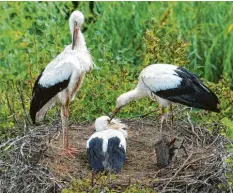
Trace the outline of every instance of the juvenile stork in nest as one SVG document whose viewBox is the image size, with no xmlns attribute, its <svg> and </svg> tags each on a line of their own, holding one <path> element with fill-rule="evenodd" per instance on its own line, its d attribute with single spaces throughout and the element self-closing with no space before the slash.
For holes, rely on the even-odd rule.
<svg viewBox="0 0 233 193">
<path fill-rule="evenodd" d="M 148 96 L 153 100 L 157 100 L 161 108 L 162 113 L 161 122 L 161 133 L 163 131 L 166 116 L 165 113 L 165 107 L 170 106 L 171 132 L 171 141 L 174 141 L 173 122 L 173 114 L 172 103 L 179 103 L 187 106 L 192 107 L 203 109 L 215 112 L 220 112 L 218 107 L 219 101 L 216 95 L 202 83 L 200 79 L 194 74 L 181 67 L 176 66 L 168 64 L 152 64 L 147 67 L 140 73 L 138 85 L 134 89 L 119 96 L 117 99 L 116 107 L 111 117 L 112 119 L 122 107 L 127 104 L 131 101 Z"/>
<path fill-rule="evenodd" d="M 122 168 L 125 161 L 126 155 L 126 139 L 128 135 L 127 130 L 127 126 L 118 120 L 114 119 L 110 122 L 110 118 L 107 116 L 102 116 L 97 118 L 95 122 L 95 126 L 96 132 L 88 139 L 87 144 L 87 151 L 88 161 L 92 168 L 94 172 L 103 171 L 107 171 L 111 173 L 118 173 Z"/>
<path fill-rule="evenodd" d="M 86 46 L 86 43 L 83 35 L 80 29 L 84 22 L 84 15 L 79 11 L 73 11 L 69 19 L 69 25 L 72 36 L 72 44 L 67 46 L 54 60 L 49 63 L 41 73 L 35 82 L 32 94 L 32 98 L 30 108 L 30 115 L 34 124 L 37 120 L 39 121 L 43 118 L 46 112 L 57 102 L 61 104 L 61 115 L 63 134 L 63 146 L 64 148 L 62 152 L 63 155 L 69 154 L 70 155 L 77 152 L 76 148 L 69 147 L 68 138 L 68 119 L 69 105 L 70 101 L 74 100 L 75 95 L 80 88 L 82 84 L 86 72 L 90 71 L 94 64 L 91 56 Z"/>
</svg>

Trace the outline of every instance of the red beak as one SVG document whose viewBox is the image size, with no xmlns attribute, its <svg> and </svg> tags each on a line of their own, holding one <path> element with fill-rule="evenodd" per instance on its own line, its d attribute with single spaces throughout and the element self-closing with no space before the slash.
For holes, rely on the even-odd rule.
<svg viewBox="0 0 233 193">
<path fill-rule="evenodd" d="M 77 24 L 75 21 L 73 35 L 72 45 L 72 49 L 73 51 L 76 45 L 76 40 L 77 42 L 79 27 L 78 29 Z"/>
<path fill-rule="evenodd" d="M 112 122 L 111 121 L 116 115 L 120 109 L 121 108 L 115 108 L 110 118 L 110 121 L 108 122 Z"/>
</svg>

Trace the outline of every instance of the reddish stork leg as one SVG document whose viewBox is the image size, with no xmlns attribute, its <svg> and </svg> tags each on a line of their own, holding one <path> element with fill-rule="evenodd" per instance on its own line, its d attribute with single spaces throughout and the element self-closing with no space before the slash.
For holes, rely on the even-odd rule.
<svg viewBox="0 0 233 193">
<path fill-rule="evenodd" d="M 171 143 L 174 142 L 174 136 L 173 123 L 174 118 L 172 104 L 170 104 L 170 112 L 171 126 Z"/>
<path fill-rule="evenodd" d="M 61 114 L 62 120 L 63 136 L 63 145 L 64 149 L 67 149 L 68 147 L 68 108 L 66 104 L 65 108 L 63 107 L 62 106 Z"/>
<path fill-rule="evenodd" d="M 75 155 L 78 151 L 77 149 L 69 146 L 68 137 L 68 119 L 69 107 L 67 103 L 64 108 L 64 106 L 61 107 L 61 117 L 62 121 L 63 137 L 63 150 L 60 155 L 63 156 L 68 155 L 72 157 L 74 157 L 74 153 Z"/>
<path fill-rule="evenodd" d="M 166 117 L 165 112 L 165 108 L 163 107 L 161 107 L 161 114 L 162 112 L 161 119 L 161 128 L 160 133 L 162 137 L 162 133 L 164 129 L 165 125 L 165 121 Z"/>
</svg>

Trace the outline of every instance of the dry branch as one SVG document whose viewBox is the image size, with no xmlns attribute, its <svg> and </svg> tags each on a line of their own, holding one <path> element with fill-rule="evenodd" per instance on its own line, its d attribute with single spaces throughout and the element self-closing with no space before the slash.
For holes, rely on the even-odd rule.
<svg viewBox="0 0 233 193">
<path fill-rule="evenodd" d="M 169 184 L 177 175 L 184 167 L 187 162 L 191 157 L 193 155 L 192 152 L 184 162 L 182 165 L 170 179 L 164 187 L 162 191 L 163 192 L 164 192 Z"/>
</svg>

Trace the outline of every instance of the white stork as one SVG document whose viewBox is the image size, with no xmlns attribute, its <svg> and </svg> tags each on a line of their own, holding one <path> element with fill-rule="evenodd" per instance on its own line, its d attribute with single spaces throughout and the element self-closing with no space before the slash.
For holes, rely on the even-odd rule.
<svg viewBox="0 0 233 193">
<path fill-rule="evenodd" d="M 164 122 L 166 117 L 165 112 L 165 107 L 170 106 L 171 130 L 171 140 L 174 141 L 173 124 L 173 116 L 172 103 L 178 103 L 192 107 L 203 109 L 215 112 L 221 112 L 218 108 L 219 101 L 216 95 L 202 83 L 200 79 L 195 75 L 191 73 L 184 68 L 168 64 L 153 64 L 148 66 L 141 72 L 139 76 L 139 80 L 138 84 L 135 89 L 125 93 L 121 95 L 117 98 L 117 102 L 116 107 L 111 117 L 112 118 L 116 115 L 120 108 L 127 104 L 131 101 L 144 97 L 149 96 L 153 100 L 157 100 L 161 108 L 162 113 L 161 122 L 161 132 L 164 127 Z"/>
<path fill-rule="evenodd" d="M 88 161 L 92 168 L 94 172 L 103 171 L 107 171 L 115 173 L 118 173 L 123 166 L 126 156 L 126 146 L 127 130 L 127 126 L 118 120 L 114 119 L 110 122 L 110 118 L 107 116 L 102 116 L 97 118 L 95 122 L 95 126 L 96 132 L 88 139 L 87 144 L 87 151 Z"/>
<path fill-rule="evenodd" d="M 68 119 L 69 105 L 70 101 L 74 100 L 75 95 L 80 88 L 84 79 L 85 73 L 91 70 L 94 64 L 91 56 L 86 46 L 86 43 L 83 35 L 80 29 L 84 22 L 84 15 L 79 11 L 73 11 L 69 19 L 69 25 L 72 36 L 72 44 L 67 46 L 54 60 L 49 63 L 41 73 L 35 82 L 32 94 L 32 98 L 30 108 L 30 115 L 33 123 L 42 119 L 47 111 L 58 101 L 61 105 L 61 115 L 63 134 L 63 146 L 64 148 L 62 154 L 69 154 L 76 153 L 77 149 L 69 147 L 68 138 Z"/>
</svg>

